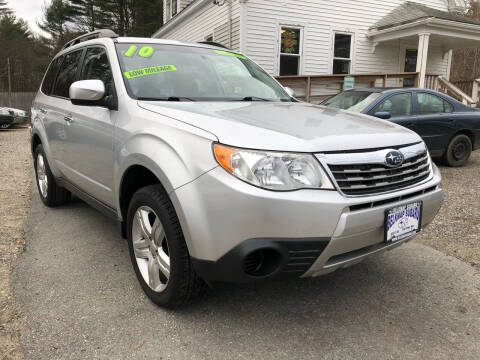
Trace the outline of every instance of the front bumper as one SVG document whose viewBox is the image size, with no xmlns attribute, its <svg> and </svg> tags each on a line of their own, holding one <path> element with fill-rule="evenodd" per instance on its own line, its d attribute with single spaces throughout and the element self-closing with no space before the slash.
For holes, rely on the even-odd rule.
<svg viewBox="0 0 480 360">
<path fill-rule="evenodd" d="M 194 265 L 198 273 L 207 280 L 232 281 L 252 281 L 272 277 L 282 273 L 292 273 L 298 276 L 316 276 L 357 263 L 369 255 L 398 246 L 411 238 L 391 244 L 384 243 L 384 218 L 386 210 L 398 205 L 419 200 L 423 201 L 422 228 L 431 222 L 440 208 L 443 200 L 443 192 L 440 185 L 441 179 L 438 169 L 434 166 L 432 177 L 423 183 L 411 188 L 383 195 L 348 198 L 335 191 L 307 190 L 288 192 L 275 192 L 254 187 L 239 180 L 218 167 L 203 175 L 194 181 L 174 191 L 171 196 L 179 217 Z M 278 268 L 266 275 L 252 276 L 245 273 L 245 262 L 249 253 L 266 248 L 276 251 L 283 257 L 277 262 Z M 302 261 L 292 260 L 303 252 L 307 253 Z M 290 271 L 292 266 L 298 271 Z"/>
</svg>

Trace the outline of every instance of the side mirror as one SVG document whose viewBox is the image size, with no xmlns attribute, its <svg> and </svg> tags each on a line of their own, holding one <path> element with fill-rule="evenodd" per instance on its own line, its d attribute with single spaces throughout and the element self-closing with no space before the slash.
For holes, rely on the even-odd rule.
<svg viewBox="0 0 480 360">
<path fill-rule="evenodd" d="M 105 87 L 104 83 L 100 80 L 83 80 L 74 82 L 70 87 L 69 92 L 71 102 L 75 105 L 98 106 L 105 106 L 103 100 L 105 96 Z"/>
<path fill-rule="evenodd" d="M 291 97 L 295 98 L 296 96 L 295 91 L 289 87 L 286 87 L 284 88 L 288 95 Z"/>
<path fill-rule="evenodd" d="M 391 113 L 387 111 L 380 111 L 382 112 L 377 112 L 373 115 L 376 117 L 381 119 L 385 119 L 386 120 L 391 118 Z"/>
</svg>

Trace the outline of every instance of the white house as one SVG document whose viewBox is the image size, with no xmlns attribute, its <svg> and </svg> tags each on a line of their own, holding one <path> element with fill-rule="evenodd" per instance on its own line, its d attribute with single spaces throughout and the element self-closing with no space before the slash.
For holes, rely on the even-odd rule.
<svg viewBox="0 0 480 360">
<path fill-rule="evenodd" d="M 247 55 L 275 76 L 300 75 L 354 74 L 419 72 L 419 86 L 425 86 L 425 75 L 429 73 L 441 75 L 448 80 L 451 60 L 451 49 L 480 45 L 480 22 L 462 16 L 466 6 L 464 0 L 418 0 L 414 2 L 402 0 L 165 0 L 164 25 L 152 37 L 194 42 L 214 41 Z"/>
</svg>

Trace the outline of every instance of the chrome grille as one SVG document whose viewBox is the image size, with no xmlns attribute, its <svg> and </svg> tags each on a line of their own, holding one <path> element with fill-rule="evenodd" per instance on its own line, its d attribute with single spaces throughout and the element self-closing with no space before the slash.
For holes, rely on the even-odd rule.
<svg viewBox="0 0 480 360">
<path fill-rule="evenodd" d="M 368 152 L 361 152 L 334 154 L 320 154 L 316 156 L 327 165 L 336 182 L 339 189 L 346 195 L 370 195 L 397 190 L 411 186 L 425 180 L 430 176 L 431 170 L 431 166 L 427 150 L 424 144 L 422 143 L 403 147 L 396 147 L 404 156 L 405 160 L 401 166 L 393 168 L 385 165 L 385 156 L 394 149 L 385 149 Z"/>
</svg>

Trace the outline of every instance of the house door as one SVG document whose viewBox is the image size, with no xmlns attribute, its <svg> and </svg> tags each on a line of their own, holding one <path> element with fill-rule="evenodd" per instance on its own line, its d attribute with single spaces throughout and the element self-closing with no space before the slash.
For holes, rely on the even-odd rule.
<svg viewBox="0 0 480 360">
<path fill-rule="evenodd" d="M 418 51 L 417 49 L 406 49 L 405 56 L 404 72 L 416 72 L 417 59 Z M 403 82 L 403 87 L 413 87 L 415 86 L 415 82 L 414 78 L 405 78 Z"/>
</svg>

